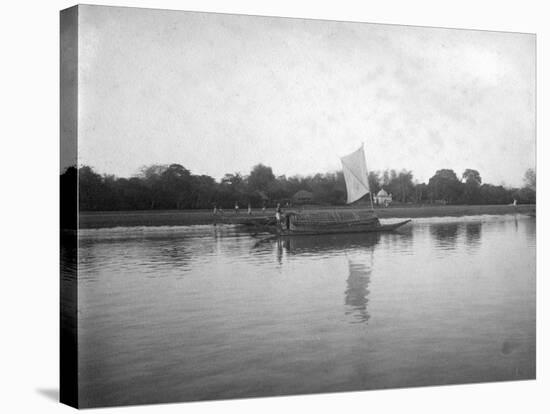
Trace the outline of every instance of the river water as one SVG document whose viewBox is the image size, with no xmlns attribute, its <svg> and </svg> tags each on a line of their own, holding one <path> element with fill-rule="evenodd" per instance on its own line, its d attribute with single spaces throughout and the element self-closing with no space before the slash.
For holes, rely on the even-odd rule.
<svg viewBox="0 0 550 414">
<path fill-rule="evenodd" d="M 535 239 L 535 218 L 517 216 L 417 219 L 396 233 L 361 235 L 336 235 L 260 241 L 232 226 L 190 226 L 81 230 L 79 237 L 78 329 L 79 391 L 82 406 L 148 403 L 343 391 L 535 378 Z"/>
</svg>

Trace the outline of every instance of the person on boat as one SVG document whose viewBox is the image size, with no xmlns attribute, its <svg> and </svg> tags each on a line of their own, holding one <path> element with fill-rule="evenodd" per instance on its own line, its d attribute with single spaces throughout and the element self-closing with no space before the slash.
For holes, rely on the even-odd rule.
<svg viewBox="0 0 550 414">
<path fill-rule="evenodd" d="M 275 216 L 277 221 L 277 223 L 280 227 L 281 222 L 281 218 L 282 210 L 280 204 L 281 203 L 277 203 L 276 212 Z"/>
<path fill-rule="evenodd" d="M 238 214 L 239 210 L 239 207 L 238 202 L 235 202 L 235 208 L 234 206 L 235 214 Z"/>
<path fill-rule="evenodd" d="M 252 209 L 250 201 L 248 204 L 248 209 L 247 211 L 248 215 L 252 215 Z"/>
</svg>

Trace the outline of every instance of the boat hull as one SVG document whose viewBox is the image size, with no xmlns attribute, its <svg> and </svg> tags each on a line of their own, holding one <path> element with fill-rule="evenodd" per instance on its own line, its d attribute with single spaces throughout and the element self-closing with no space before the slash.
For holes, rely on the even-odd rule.
<svg viewBox="0 0 550 414">
<path fill-rule="evenodd" d="M 313 229 L 295 230 L 288 230 L 275 227 L 268 229 L 268 231 L 279 236 L 310 236 L 328 234 L 362 233 L 385 232 L 391 232 L 412 221 L 409 219 L 396 223 L 383 225 L 383 224 L 376 226 L 365 226 L 359 225 L 355 226 L 349 225 L 351 226 L 334 227 L 330 226 Z"/>
</svg>

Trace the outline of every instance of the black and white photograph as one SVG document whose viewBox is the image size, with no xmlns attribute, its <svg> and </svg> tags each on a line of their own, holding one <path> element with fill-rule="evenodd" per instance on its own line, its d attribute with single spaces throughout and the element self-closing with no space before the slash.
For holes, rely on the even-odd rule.
<svg viewBox="0 0 550 414">
<path fill-rule="evenodd" d="M 501 412 L 541 412 L 546 376 L 544 252 L 545 189 L 542 87 L 547 58 L 541 47 L 549 42 L 541 8 L 532 4 L 421 1 L 374 5 L 356 3 L 215 1 L 128 1 L 79 4 L 58 0 L 48 4 L 10 5 L 1 28 L 4 41 L 4 124 L 3 259 L 3 411 L 68 412 L 77 409 L 100 409 L 105 412 L 294 412 Z"/>
<path fill-rule="evenodd" d="M 62 261 L 62 346 L 77 348 L 62 370 L 61 401 L 86 407 L 223 399 L 536 379 L 536 63 L 535 34 L 81 5 L 61 11 L 62 111 L 61 202 L 76 206 L 73 214 L 62 214 Z"/>
</svg>

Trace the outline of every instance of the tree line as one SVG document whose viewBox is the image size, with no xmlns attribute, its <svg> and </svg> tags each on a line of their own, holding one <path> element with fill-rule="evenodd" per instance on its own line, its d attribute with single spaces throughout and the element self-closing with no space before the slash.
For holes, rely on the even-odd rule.
<svg viewBox="0 0 550 414">
<path fill-rule="evenodd" d="M 227 174 L 219 181 L 207 175 L 196 175 L 180 164 L 144 166 L 136 175 L 128 179 L 107 174 L 101 175 L 89 166 L 69 167 L 61 177 L 62 192 L 64 183 L 73 183 L 76 174 L 79 182 L 78 194 L 80 211 L 171 209 L 200 209 L 211 208 L 215 205 L 222 208 L 232 208 L 237 202 L 242 208 L 250 203 L 252 207 L 271 206 L 278 202 L 291 203 L 294 195 L 302 189 L 311 194 L 313 203 L 323 205 L 344 205 L 346 200 L 346 188 L 342 171 L 305 176 L 275 176 L 271 167 L 260 164 L 254 166 L 248 175 L 237 173 Z M 467 168 L 460 177 L 451 169 L 437 170 L 427 183 L 418 183 L 410 170 L 398 170 L 370 171 L 368 178 L 373 195 L 382 189 L 393 196 L 394 203 L 433 204 L 509 204 L 513 202 L 534 204 L 536 200 L 536 176 L 533 169 L 527 170 L 524 177 L 524 186 L 520 188 L 509 188 L 483 183 L 479 171 Z"/>
</svg>

